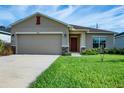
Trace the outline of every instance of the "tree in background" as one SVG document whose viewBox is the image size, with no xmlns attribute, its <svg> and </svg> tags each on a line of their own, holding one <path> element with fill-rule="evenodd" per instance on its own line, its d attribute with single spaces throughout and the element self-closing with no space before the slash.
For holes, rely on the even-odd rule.
<svg viewBox="0 0 124 93">
<path fill-rule="evenodd" d="M 6 27 L 4 26 L 0 26 L 0 30 L 5 31 L 6 31 Z"/>
<path fill-rule="evenodd" d="M 1 25 L 0 28 L 0 30 L 10 32 L 11 28 L 10 27 L 6 27 Z"/>
</svg>

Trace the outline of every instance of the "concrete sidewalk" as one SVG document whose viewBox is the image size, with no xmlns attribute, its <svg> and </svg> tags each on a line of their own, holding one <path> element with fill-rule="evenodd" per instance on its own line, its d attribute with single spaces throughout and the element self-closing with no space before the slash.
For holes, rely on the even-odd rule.
<svg viewBox="0 0 124 93">
<path fill-rule="evenodd" d="M 76 52 L 72 52 L 71 55 L 71 56 L 76 57 L 81 57 L 80 53 Z"/>
</svg>

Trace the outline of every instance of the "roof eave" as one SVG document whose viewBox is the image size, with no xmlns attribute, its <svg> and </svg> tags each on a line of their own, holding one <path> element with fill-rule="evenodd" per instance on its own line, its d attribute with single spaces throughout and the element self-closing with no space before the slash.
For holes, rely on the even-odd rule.
<svg viewBox="0 0 124 93">
<path fill-rule="evenodd" d="M 7 35 L 11 35 L 11 33 L 3 31 L 0 30 L 0 33 Z"/>
<path fill-rule="evenodd" d="M 88 33 L 92 33 L 90 34 L 94 33 L 98 33 L 107 34 L 114 34 L 114 32 L 86 32 Z"/>
<path fill-rule="evenodd" d="M 80 31 L 85 32 L 89 32 L 89 29 L 75 29 L 75 28 L 71 26 L 69 29 L 71 31 Z"/>
</svg>

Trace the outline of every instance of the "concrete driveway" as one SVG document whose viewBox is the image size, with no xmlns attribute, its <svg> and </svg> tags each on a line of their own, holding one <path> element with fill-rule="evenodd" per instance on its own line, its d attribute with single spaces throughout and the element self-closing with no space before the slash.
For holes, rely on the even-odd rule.
<svg viewBox="0 0 124 93">
<path fill-rule="evenodd" d="M 58 55 L 10 55 L 12 56 L 8 56 L 0 57 L 0 87 L 10 88 L 14 87 L 15 88 L 21 88 L 28 87 L 29 84 L 34 80 L 35 80 L 38 75 L 51 65 L 51 63 L 52 63 L 60 56 Z"/>
</svg>

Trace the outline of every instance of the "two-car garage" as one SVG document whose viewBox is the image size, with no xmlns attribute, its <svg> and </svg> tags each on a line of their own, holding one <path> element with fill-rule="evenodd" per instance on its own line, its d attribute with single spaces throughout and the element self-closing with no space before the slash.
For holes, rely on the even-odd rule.
<svg viewBox="0 0 124 93">
<path fill-rule="evenodd" d="M 56 55 L 64 53 L 66 51 L 68 51 L 69 35 L 69 29 L 68 24 L 64 23 L 53 18 L 47 16 L 43 14 L 37 13 L 36 13 L 29 16 L 18 21 L 17 21 L 11 25 L 11 45 L 13 49 L 16 53 L 17 54 L 37 54 Z"/>
<path fill-rule="evenodd" d="M 16 39 L 17 42 L 16 43 L 16 52 L 19 54 L 61 54 L 62 52 L 62 34 L 17 34 L 16 37 L 17 41 Z"/>
</svg>

